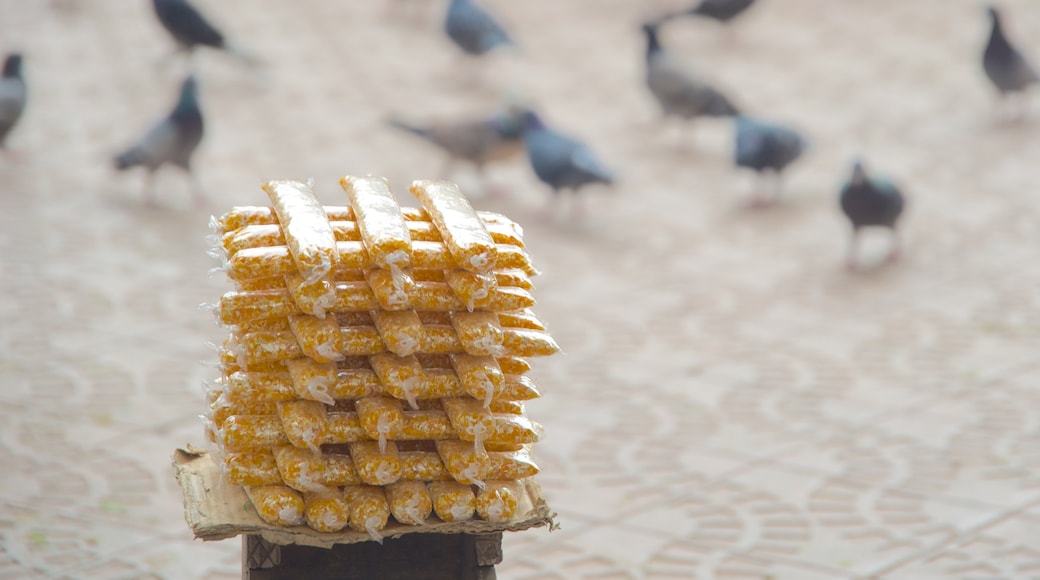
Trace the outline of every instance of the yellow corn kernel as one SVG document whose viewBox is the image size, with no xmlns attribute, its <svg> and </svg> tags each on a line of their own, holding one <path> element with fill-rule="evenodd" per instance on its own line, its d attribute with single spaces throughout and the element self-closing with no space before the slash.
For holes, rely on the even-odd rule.
<svg viewBox="0 0 1040 580">
<path fill-rule="evenodd" d="M 298 308 L 293 301 L 291 296 L 286 288 L 267 290 L 237 291 L 226 292 L 221 297 L 218 309 L 218 318 L 221 323 L 227 325 L 241 325 L 245 323 L 259 320 L 284 318 L 297 312 Z"/>
<path fill-rule="evenodd" d="M 488 468 L 487 475 L 488 479 L 501 480 L 517 480 L 532 477 L 538 473 L 539 469 L 530 456 L 529 450 L 525 445 L 518 450 L 511 452 L 488 452 Z"/>
<path fill-rule="evenodd" d="M 491 297 L 486 309 L 490 311 L 501 312 L 520 310 L 532 307 L 535 303 L 533 296 L 526 289 L 515 287 L 500 286 L 491 292 Z"/>
<path fill-rule="evenodd" d="M 236 281 L 282 276 L 296 271 L 295 263 L 287 246 L 272 246 L 242 249 L 229 257 L 225 266 L 225 273 L 229 279 Z"/>
<path fill-rule="evenodd" d="M 278 402 L 257 402 L 242 404 L 231 403 L 227 398 L 222 398 L 210 405 L 210 412 L 212 421 L 216 427 L 222 428 L 225 421 L 230 417 L 237 415 L 266 415 L 271 416 L 276 415 Z"/>
<path fill-rule="evenodd" d="M 337 241 L 358 241 L 362 239 L 359 226 L 357 222 L 352 220 L 332 220 L 330 215 L 330 225 L 332 228 L 334 236 Z"/>
<path fill-rule="evenodd" d="M 411 309 L 411 297 L 416 291 L 416 284 L 412 278 L 402 272 L 395 277 L 389 270 L 373 269 L 367 272 L 367 280 L 382 309 L 391 311 Z"/>
<path fill-rule="evenodd" d="M 404 412 L 402 425 L 396 433 L 396 440 L 433 440 L 454 438 L 458 437 L 445 411 L 433 409 L 434 410 L 412 411 Z"/>
<path fill-rule="evenodd" d="M 282 479 L 279 473 L 275 458 L 271 451 L 266 449 L 252 452 L 231 453 L 223 456 L 223 465 L 227 480 L 231 485 L 250 486 L 275 485 L 282 483 Z"/>
<path fill-rule="evenodd" d="M 350 518 L 350 507 L 342 493 L 338 491 L 325 491 L 321 492 L 310 492 L 302 494 L 305 506 L 304 514 L 307 525 L 318 532 L 338 532 L 348 525 Z"/>
<path fill-rule="evenodd" d="M 497 279 L 493 272 L 481 274 L 459 269 L 461 270 L 445 270 L 445 280 L 457 297 L 466 307 L 468 311 L 487 307 L 491 299 L 491 292 L 497 288 Z"/>
<path fill-rule="evenodd" d="M 275 318 L 269 318 L 250 321 L 236 326 L 238 333 L 244 333 L 258 331 L 271 331 L 273 332 L 292 331 L 287 317 L 277 317 Z"/>
<path fill-rule="evenodd" d="M 411 238 L 399 205 L 389 189 L 387 179 L 378 177 L 366 177 L 344 176 L 339 182 L 348 195 L 361 235 L 375 266 L 381 268 L 400 269 L 410 267 Z"/>
<path fill-rule="evenodd" d="M 356 221 L 352 207 L 348 206 L 332 205 L 330 206 L 324 206 L 325 211 L 330 221 Z"/>
<path fill-rule="evenodd" d="M 446 283 L 445 270 L 413 269 L 410 272 L 413 279 L 417 282 L 433 282 Z"/>
<path fill-rule="evenodd" d="M 361 421 L 362 426 L 369 437 L 378 441 L 380 453 L 385 453 L 388 439 L 397 437 L 404 424 L 404 416 L 401 401 L 387 397 L 369 397 L 357 400 L 355 404 Z"/>
<path fill-rule="evenodd" d="M 518 375 L 530 372 L 531 366 L 526 360 L 519 357 L 500 357 L 496 359 L 498 362 L 498 366 L 504 374 L 516 374 Z"/>
<path fill-rule="evenodd" d="M 304 503 L 301 495 L 297 492 L 284 485 L 267 485 L 269 486 L 246 487 L 245 490 L 259 517 L 268 524 L 283 526 L 303 525 L 304 521 Z"/>
<path fill-rule="evenodd" d="M 457 434 L 459 439 L 466 441 L 473 441 L 478 449 L 483 449 L 482 442 L 491 438 L 495 422 L 495 418 L 490 411 L 483 407 L 479 400 L 468 397 L 453 397 L 441 399 L 444 410 Z"/>
<path fill-rule="evenodd" d="M 223 234 L 234 231 L 246 226 L 252 225 L 277 223 L 271 207 L 255 206 L 236 206 L 218 218 L 210 217 L 210 226 L 217 234 Z"/>
<path fill-rule="evenodd" d="M 286 362 L 291 387 L 295 396 L 302 399 L 318 401 L 328 405 L 334 405 L 334 398 L 332 394 L 335 390 L 338 379 L 336 363 L 320 363 L 310 358 L 298 358 Z"/>
<path fill-rule="evenodd" d="M 240 250 L 250 248 L 285 245 L 285 240 L 280 227 L 276 224 L 255 224 L 246 226 L 224 234 L 221 239 L 221 243 L 227 255 L 232 255 Z"/>
<path fill-rule="evenodd" d="M 371 327 L 361 327 L 351 326 L 349 327 L 340 327 L 340 332 L 342 339 L 342 353 L 351 356 L 367 356 L 376 354 L 387 351 L 377 328 Z"/>
<path fill-rule="evenodd" d="M 502 269 L 495 271 L 496 282 L 497 286 L 516 287 L 529 291 L 533 289 L 533 284 L 525 271 L 521 269 Z"/>
<path fill-rule="evenodd" d="M 220 426 L 218 433 L 221 443 L 221 447 L 228 452 L 245 451 L 263 449 L 286 444 L 288 440 L 282 430 L 278 417 L 270 415 L 232 415 L 224 420 Z"/>
<path fill-rule="evenodd" d="M 337 281 L 335 284 L 336 298 L 336 302 L 333 308 L 336 312 L 343 311 L 369 311 L 380 307 L 380 306 L 375 294 L 367 282 L 343 282 Z"/>
<path fill-rule="evenodd" d="M 385 452 L 381 452 L 379 443 L 375 441 L 362 441 L 349 444 L 350 453 L 359 476 L 363 482 L 369 485 L 386 485 L 397 481 L 401 475 L 401 467 L 396 444 L 392 441 L 387 442 Z"/>
<path fill-rule="evenodd" d="M 544 331 L 545 327 L 539 319 L 528 309 L 522 311 L 508 312 L 498 312 L 499 324 L 503 327 L 517 328 Z"/>
<path fill-rule="evenodd" d="M 488 441 L 484 443 L 484 450 L 489 453 L 494 452 L 513 452 L 522 450 L 525 446 L 522 444 L 504 443 L 500 443 L 492 441 Z"/>
<path fill-rule="evenodd" d="M 344 347 L 343 340 L 338 322 L 335 317 L 327 317 L 323 319 L 307 314 L 289 316 L 292 333 L 304 355 L 320 363 L 328 363 L 343 359 L 344 355 L 341 351 Z"/>
<path fill-rule="evenodd" d="M 495 243 L 500 245 L 504 244 L 517 246 L 521 248 L 525 246 L 523 239 L 522 231 L 520 231 L 519 226 L 513 223 L 505 224 L 492 223 L 485 220 L 485 226 Z"/>
<path fill-rule="evenodd" d="M 228 402 L 234 405 L 244 405 L 250 403 L 258 404 L 265 403 L 274 403 L 295 399 L 296 395 L 290 373 L 248 373 L 239 371 L 228 376 L 225 390 Z"/>
<path fill-rule="evenodd" d="M 489 410 L 494 414 L 523 415 L 525 410 L 524 404 L 522 402 L 502 399 L 495 399 L 490 403 Z"/>
<path fill-rule="evenodd" d="M 292 332 L 280 332 L 258 331 L 245 333 L 237 340 L 241 350 L 239 358 L 240 365 L 245 365 L 277 361 L 283 361 L 303 356 L 303 352 Z"/>
<path fill-rule="evenodd" d="M 453 327 L 463 350 L 472 355 L 504 355 L 503 340 L 503 331 L 499 325 L 498 316 L 492 312 L 453 312 L 451 315 Z"/>
<path fill-rule="evenodd" d="M 324 480 L 326 485 L 333 487 L 338 487 L 346 485 L 356 485 L 361 483 L 352 459 L 349 455 L 336 453 L 327 453 L 322 455 L 325 465 Z"/>
<path fill-rule="evenodd" d="M 410 304 L 415 310 L 424 311 L 449 311 L 462 310 L 466 305 L 457 297 L 451 287 L 445 282 L 417 282 L 414 290 L 410 296 Z"/>
<path fill-rule="evenodd" d="M 345 444 L 370 439 L 362 426 L 358 413 L 354 412 L 329 412 L 326 416 L 326 439 L 324 442 L 330 444 Z"/>
<path fill-rule="evenodd" d="M 308 283 L 300 273 L 293 273 L 284 276 L 283 281 L 284 285 L 288 290 L 299 310 L 304 313 L 313 315 L 324 319 L 327 311 L 331 311 L 336 305 L 337 296 L 332 279 L 327 275 Z"/>
<path fill-rule="evenodd" d="M 423 384 L 423 370 L 415 357 L 401 357 L 388 353 L 374 354 L 370 359 L 374 371 L 386 392 L 397 399 L 407 400 L 413 409 L 417 408 L 416 399 L 420 397 Z"/>
<path fill-rule="evenodd" d="M 487 439 L 497 443 L 514 444 L 527 444 L 539 442 L 545 429 L 538 423 L 533 421 L 526 417 L 513 414 L 494 414 L 492 422 Z"/>
<path fill-rule="evenodd" d="M 434 481 L 428 484 L 428 489 L 433 505 L 433 509 L 438 518 L 446 522 L 466 521 L 473 518 L 476 508 L 476 497 L 471 487 L 454 481 Z"/>
<path fill-rule="evenodd" d="M 482 486 L 488 470 L 488 463 L 487 454 L 478 453 L 474 448 L 473 444 L 467 441 L 457 440 L 438 440 L 436 444 L 437 451 L 445 467 L 451 476 L 459 483 Z"/>
<path fill-rule="evenodd" d="M 428 451 L 400 451 L 399 456 L 402 467 L 401 480 L 432 481 L 452 479 L 437 453 Z"/>
<path fill-rule="evenodd" d="M 293 401 L 281 404 L 279 414 L 283 431 L 289 443 L 299 448 L 307 448 L 316 453 L 320 452 L 320 446 L 325 443 L 328 436 L 326 409 L 325 405 L 316 401 Z"/>
<path fill-rule="evenodd" d="M 338 258 L 335 238 L 323 207 L 315 197 L 311 189 L 307 184 L 296 181 L 281 180 L 268 182 L 261 187 L 269 196 L 287 245 L 299 272 L 308 284 L 312 283 L 329 274 L 337 264 Z"/>
<path fill-rule="evenodd" d="M 355 531 L 367 533 L 375 540 L 380 541 L 382 536 L 378 533 L 386 526 L 391 514 L 389 506 L 382 488 L 369 485 L 354 485 L 345 487 L 343 491 L 344 497 L 350 506 L 351 513 L 350 520 L 350 527 Z"/>
<path fill-rule="evenodd" d="M 289 445 L 275 448 L 274 455 L 278 472 L 285 484 L 296 490 L 308 492 L 321 491 L 330 491 L 330 486 L 326 485 L 325 461 L 322 457 L 304 449 L 300 449 Z"/>
<path fill-rule="evenodd" d="M 503 346 L 510 355 L 527 357 L 534 356 L 546 356 L 555 354 L 561 349 L 548 333 L 542 331 L 512 328 L 503 329 Z"/>
<path fill-rule="evenodd" d="M 360 270 L 352 269 L 344 270 L 342 269 L 335 272 L 335 281 L 340 282 L 367 282 L 366 270 Z"/>
<path fill-rule="evenodd" d="M 510 374 L 506 374 L 502 389 L 498 394 L 498 398 L 506 400 L 521 401 L 532 400 L 540 397 L 541 395 L 534 383 L 529 377 L 522 375 Z"/>
<path fill-rule="evenodd" d="M 236 290 L 241 291 L 276 290 L 284 289 L 286 284 L 284 276 L 271 276 L 269 277 L 248 279 L 235 281 L 234 286 Z"/>
<path fill-rule="evenodd" d="M 389 351 L 399 356 L 405 357 L 414 354 L 418 349 L 424 336 L 423 326 L 417 314 L 409 309 L 402 311 L 372 311 L 371 317 L 382 338 L 384 344 Z"/>
<path fill-rule="evenodd" d="M 381 393 L 383 389 L 375 372 L 369 369 L 340 368 L 336 371 L 335 382 L 331 394 L 334 399 L 357 399 Z"/>
<path fill-rule="evenodd" d="M 441 241 L 412 241 L 412 260 L 413 268 L 417 269 L 436 270 L 443 270 L 455 267 L 452 257 L 446 246 Z"/>
<path fill-rule="evenodd" d="M 505 270 L 518 269 L 530 276 L 535 276 L 540 273 L 532 264 L 529 256 L 523 248 L 513 245 L 499 244 L 497 247 L 497 268 Z"/>
<path fill-rule="evenodd" d="M 505 379 L 496 359 L 489 356 L 476 356 L 468 354 L 453 354 L 450 358 L 452 366 L 458 377 L 462 390 L 474 398 L 483 402 L 484 406 L 488 406 L 498 393 L 502 391 Z"/>
<path fill-rule="evenodd" d="M 487 480 L 486 487 L 478 492 L 475 503 L 476 511 L 479 517 L 490 522 L 501 522 L 508 521 L 516 515 L 521 495 L 523 491 L 519 483 L 515 481 Z"/>
<path fill-rule="evenodd" d="M 466 394 L 462 389 L 458 379 L 453 370 L 447 369 L 434 369 L 425 370 L 423 374 L 423 379 L 419 388 L 420 398 L 425 399 L 437 399 L 445 397 L 458 396 Z"/>
<path fill-rule="evenodd" d="M 335 243 L 339 259 L 339 267 L 337 271 L 346 270 L 364 270 L 371 267 L 371 260 L 365 245 L 360 241 L 339 241 Z"/>
<path fill-rule="evenodd" d="M 497 255 L 495 243 L 481 219 L 455 184 L 444 181 L 419 180 L 412 183 L 410 191 L 420 202 L 441 234 L 443 240 L 459 267 L 473 272 L 486 272 L 495 268 Z"/>
<path fill-rule="evenodd" d="M 408 525 L 420 525 L 425 524 L 432 511 L 433 505 L 426 484 L 421 481 L 399 481 L 385 487 L 384 491 L 393 517 L 400 523 Z"/>
<path fill-rule="evenodd" d="M 451 326 L 433 325 L 424 325 L 425 335 L 421 349 L 426 353 L 443 354 L 458 353 L 462 351 L 462 346 L 455 331 Z"/>
</svg>

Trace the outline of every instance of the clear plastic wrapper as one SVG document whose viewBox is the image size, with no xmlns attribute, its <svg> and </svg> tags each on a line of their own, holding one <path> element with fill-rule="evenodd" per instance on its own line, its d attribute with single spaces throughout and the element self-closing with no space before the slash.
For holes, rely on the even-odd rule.
<svg viewBox="0 0 1040 580">
<path fill-rule="evenodd" d="M 443 354 L 462 352 L 462 345 L 455 331 L 451 326 L 433 325 L 424 325 L 425 335 L 421 348 L 425 353 Z"/>
<path fill-rule="evenodd" d="M 222 235 L 249 225 L 278 225 L 277 215 L 271 206 L 236 206 L 218 218 L 210 217 L 210 226 L 214 233 Z M 521 227 L 507 217 L 497 212 L 477 211 L 478 215 L 489 225 L 509 227 L 512 231 L 512 235 L 523 238 L 523 231 Z M 354 221 L 355 217 L 351 206 L 341 205 L 326 205 L 322 207 L 330 221 Z M 422 208 L 403 206 L 399 209 L 406 221 L 429 221 L 429 214 Z"/>
<path fill-rule="evenodd" d="M 289 316 L 300 312 L 289 291 L 284 288 L 268 290 L 232 291 L 224 293 L 221 298 L 218 309 L 218 320 L 225 325 L 232 326 L 260 320 L 279 319 L 285 319 Z"/>
<path fill-rule="evenodd" d="M 399 205 L 389 189 L 387 179 L 379 177 L 365 177 L 345 176 L 339 181 L 350 200 L 362 239 L 375 266 L 399 271 L 410 266 L 411 258 L 411 238 Z"/>
<path fill-rule="evenodd" d="M 441 399 L 442 406 L 460 440 L 475 442 L 474 446 L 479 450 L 483 450 L 483 441 L 491 438 L 495 424 L 495 418 L 491 412 L 482 405 L 481 401 L 468 397 L 453 397 Z"/>
<path fill-rule="evenodd" d="M 258 331 L 245 333 L 238 337 L 238 345 L 240 349 L 239 358 L 239 364 L 243 366 L 274 361 L 284 361 L 303 356 L 303 351 L 292 332 L 280 332 Z"/>
<path fill-rule="evenodd" d="M 417 314 L 409 309 L 404 311 L 372 311 L 371 317 L 382 338 L 384 344 L 389 351 L 399 356 L 405 357 L 413 354 L 418 350 L 425 335 L 422 324 Z"/>
<path fill-rule="evenodd" d="M 543 331 L 547 329 L 529 308 L 523 311 L 505 312 L 501 312 L 497 314 L 499 323 L 503 327 L 508 327 Z"/>
<path fill-rule="evenodd" d="M 412 183 L 410 191 L 420 202 L 441 234 L 443 240 L 460 268 L 475 272 L 488 272 L 496 267 L 497 251 L 496 245 L 481 219 L 454 182 L 421 180 Z"/>
<path fill-rule="evenodd" d="M 350 507 L 343 493 L 337 490 L 329 491 L 303 493 L 303 499 L 305 507 L 304 514 L 307 525 L 318 532 L 337 532 L 343 529 L 350 523 Z"/>
<path fill-rule="evenodd" d="M 540 397 L 541 393 L 530 378 L 524 375 L 510 374 L 504 375 L 504 382 L 498 397 L 505 400 L 520 401 L 532 400 Z"/>
<path fill-rule="evenodd" d="M 466 521 L 472 519 L 476 510 L 476 497 L 471 487 L 454 481 L 435 481 L 428 484 L 428 488 L 433 504 L 434 512 L 441 521 L 449 522 Z"/>
<path fill-rule="evenodd" d="M 507 375 L 523 375 L 531 371 L 532 367 L 528 361 L 523 358 L 514 356 L 506 356 L 504 357 L 497 357 L 497 361 L 502 372 Z"/>
<path fill-rule="evenodd" d="M 507 452 L 500 452 L 488 451 L 486 477 L 491 480 L 517 480 L 532 477 L 539 472 L 539 468 L 531 458 L 528 446 L 523 446 L 519 450 Z"/>
<path fill-rule="evenodd" d="M 326 416 L 325 428 L 326 432 L 324 443 L 331 444 L 345 444 L 369 439 L 366 431 L 362 426 L 359 414 L 355 412 L 328 412 Z"/>
<path fill-rule="evenodd" d="M 305 521 L 304 516 L 305 505 L 301 494 L 284 485 L 272 485 L 268 486 L 245 487 L 246 493 L 260 518 L 268 524 L 283 526 L 303 525 Z"/>
<path fill-rule="evenodd" d="M 404 425 L 405 419 L 401 401 L 393 398 L 375 396 L 357 400 L 355 404 L 361 421 L 362 426 L 369 437 L 377 440 L 380 452 L 385 454 L 388 438 L 396 438 Z"/>
<path fill-rule="evenodd" d="M 286 286 L 285 276 L 271 276 L 273 277 L 255 278 L 235 281 L 234 285 L 236 290 L 241 291 L 274 290 L 284 289 Z"/>
<path fill-rule="evenodd" d="M 220 425 L 218 432 L 221 448 L 226 452 L 237 452 L 268 449 L 275 446 L 287 444 L 289 442 L 282 430 L 278 417 L 271 415 L 233 415 L 226 418 Z"/>
<path fill-rule="evenodd" d="M 394 519 L 403 524 L 410 525 L 423 525 L 432 512 L 433 504 L 425 482 L 420 481 L 399 481 L 385 487 L 385 495 Z"/>
<path fill-rule="evenodd" d="M 458 298 L 470 312 L 487 307 L 491 300 L 491 294 L 498 286 L 497 279 L 493 271 L 481 274 L 464 270 L 447 270 L 444 274 L 444 279 Z"/>
<path fill-rule="evenodd" d="M 270 199 L 288 248 L 299 273 L 303 276 L 306 283 L 310 284 L 329 274 L 336 267 L 338 260 L 336 241 L 324 209 L 307 184 L 297 181 L 277 180 L 266 183 L 262 187 Z"/>
<path fill-rule="evenodd" d="M 216 402 L 210 405 L 210 411 L 208 415 L 216 428 L 221 429 L 228 418 L 236 415 L 251 416 L 273 416 L 277 414 L 277 409 L 278 403 L 274 402 L 251 402 L 240 404 L 236 404 L 229 401 L 226 397 L 222 397 Z"/>
<path fill-rule="evenodd" d="M 328 274 L 309 283 L 302 275 L 295 273 L 284 276 L 284 286 L 288 289 L 293 300 L 302 313 L 313 315 L 319 318 L 325 318 L 326 312 L 330 311 L 336 306 L 337 296 L 332 278 Z"/>
<path fill-rule="evenodd" d="M 450 360 L 453 368 L 458 377 L 462 390 L 474 398 L 482 402 L 484 406 L 489 406 L 491 402 L 503 388 L 505 379 L 498 362 L 493 356 L 478 356 L 467 354 L 452 354 Z"/>
<path fill-rule="evenodd" d="M 401 480 L 429 481 L 448 480 L 453 479 L 437 453 L 430 451 L 400 451 L 399 456 L 402 467 Z"/>
<path fill-rule="evenodd" d="M 283 482 L 295 490 L 306 492 L 329 491 L 333 488 L 326 484 L 325 461 L 323 457 L 305 449 L 301 449 L 289 445 L 275 448 L 273 454 L 278 472 Z"/>
<path fill-rule="evenodd" d="M 533 289 L 533 285 L 527 273 L 521 269 L 501 269 L 494 272 L 497 286 L 517 287 L 529 291 Z"/>
<path fill-rule="evenodd" d="M 460 483 L 482 487 L 488 470 L 488 455 L 484 453 L 478 453 L 474 448 L 474 444 L 468 441 L 458 440 L 441 440 L 436 442 L 437 451 L 446 469 L 455 481 Z"/>
<path fill-rule="evenodd" d="M 485 355 L 500 356 L 505 354 L 503 331 L 499 324 L 498 314 L 491 312 L 451 312 L 451 318 L 453 327 L 463 350 L 469 354 L 481 356 Z"/>
<path fill-rule="evenodd" d="M 376 354 L 387 351 L 381 336 L 375 327 L 367 327 L 349 326 L 347 327 L 340 327 L 340 331 L 342 343 L 342 353 L 351 356 L 367 356 Z"/>
<path fill-rule="evenodd" d="M 492 522 L 506 522 L 516 515 L 520 499 L 523 489 L 520 483 L 515 481 L 487 480 L 486 487 L 477 492 L 475 504 L 476 512 L 480 518 Z"/>
<path fill-rule="evenodd" d="M 343 311 L 362 311 L 366 312 L 380 307 L 380 303 L 372 289 L 366 281 L 337 281 L 334 285 L 336 293 L 336 302 L 333 308 L 336 312 Z"/>
<path fill-rule="evenodd" d="M 350 506 L 351 513 L 350 520 L 350 527 L 356 531 L 366 533 L 375 540 L 381 542 L 382 538 L 380 533 L 385 527 L 391 514 L 389 506 L 382 487 L 367 485 L 358 485 L 356 486 L 346 486 L 343 491 L 344 497 Z"/>
<path fill-rule="evenodd" d="M 346 368 L 338 367 L 336 374 L 336 380 L 331 394 L 334 399 L 356 399 L 382 393 L 383 389 L 379 379 L 373 370 L 360 368 Z"/>
<path fill-rule="evenodd" d="M 315 401 L 297 401 L 282 403 L 279 408 L 279 417 L 287 441 L 296 447 L 309 449 L 315 453 L 320 453 L 320 446 L 328 440 L 327 414 L 325 404 Z"/>
<path fill-rule="evenodd" d="M 322 402 L 327 405 L 334 405 L 334 394 L 338 381 L 338 374 L 336 364 L 332 362 L 320 363 L 310 358 L 298 358 L 286 362 L 290 384 L 293 394 L 298 398 Z"/>
<path fill-rule="evenodd" d="M 512 444 L 530 444 L 538 442 L 541 438 L 544 431 L 541 425 L 522 415 L 510 414 L 492 414 L 493 417 L 487 438 L 497 443 Z M 460 438 L 465 438 L 460 432 Z"/>
<path fill-rule="evenodd" d="M 395 439 L 402 440 L 432 440 L 457 438 L 456 432 L 447 415 L 443 410 L 433 409 L 429 410 L 408 411 L 404 412 L 402 425 L 395 434 Z"/>
<path fill-rule="evenodd" d="M 222 235 L 250 225 L 271 224 L 278 224 L 272 208 L 268 206 L 236 206 L 218 218 L 214 216 L 210 218 L 210 226 L 214 233 Z"/>
<path fill-rule="evenodd" d="M 515 356 L 529 357 L 534 356 L 549 356 L 557 353 L 560 349 L 556 342 L 547 332 L 527 329 L 508 328 L 503 330 L 503 344 L 508 354 Z"/>
<path fill-rule="evenodd" d="M 416 399 L 422 395 L 424 371 L 416 357 L 402 357 L 388 353 L 382 353 L 371 356 L 370 362 L 383 387 L 388 394 L 398 399 L 407 400 L 412 410 L 417 408 Z"/>
<path fill-rule="evenodd" d="M 249 486 L 277 485 L 283 483 L 273 454 L 269 450 L 265 449 L 250 452 L 230 453 L 223 456 L 223 469 L 228 482 L 232 485 Z"/>
<path fill-rule="evenodd" d="M 417 293 L 417 285 L 411 277 L 400 271 L 396 276 L 388 270 L 372 269 L 367 272 L 367 281 L 383 310 L 392 311 L 407 310 L 412 308 L 411 297 Z"/>
<path fill-rule="evenodd" d="M 524 415 L 525 408 L 523 402 L 503 399 L 492 400 L 488 409 L 494 414 Z"/>
<path fill-rule="evenodd" d="M 337 361 L 344 358 L 345 343 L 336 317 L 319 318 L 315 316 L 306 314 L 289 316 L 291 330 L 304 356 L 308 357 L 320 363 L 328 363 Z"/>
<path fill-rule="evenodd" d="M 242 406 L 249 404 L 266 403 L 276 403 L 295 399 L 296 395 L 290 373 L 281 372 L 275 373 L 250 373 L 239 371 L 229 375 L 226 380 L 226 387 L 224 391 L 228 402 L 233 405 Z"/>
<path fill-rule="evenodd" d="M 359 476 L 364 484 L 381 486 L 390 484 L 400 479 L 401 475 L 401 467 L 396 444 L 392 441 L 386 442 L 385 451 L 380 451 L 379 443 L 375 441 L 361 441 L 349 444 L 350 453 Z"/>
</svg>

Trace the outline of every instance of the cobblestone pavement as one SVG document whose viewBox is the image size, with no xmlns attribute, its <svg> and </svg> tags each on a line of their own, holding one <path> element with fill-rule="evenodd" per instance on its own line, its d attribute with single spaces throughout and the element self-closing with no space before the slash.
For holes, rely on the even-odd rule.
<svg viewBox="0 0 1040 580">
<path fill-rule="evenodd" d="M 584 219 L 539 217 L 548 195 L 521 159 L 492 169 L 492 178 L 510 189 L 506 196 L 483 196 L 465 168 L 454 175 L 480 207 L 504 212 L 525 225 L 538 277 L 538 310 L 567 354 L 538 362 L 534 376 L 546 395 L 527 410 L 548 432 L 537 452 L 542 484 L 563 528 L 508 535 L 501 578 L 1007 578 L 1040 576 L 1040 264 L 1036 251 L 1040 225 L 1040 110 L 1020 125 L 1000 124 L 978 60 L 989 27 L 976 0 L 762 0 L 730 35 L 708 22 L 677 22 L 665 31 L 665 43 L 754 112 L 792 124 L 812 136 L 813 150 L 790 173 L 782 203 L 766 210 L 744 209 L 752 181 L 730 167 L 731 125 L 707 120 L 691 132 L 662 124 L 642 84 L 640 18 L 676 3 L 627 0 L 486 1 L 509 25 L 522 46 L 475 67 L 461 62 L 438 30 L 444 2 L 197 0 L 205 11 L 269 64 L 258 73 L 219 53 L 196 58 L 209 130 L 197 163 L 210 205 L 193 207 L 187 184 L 175 171 L 160 175 L 161 207 L 143 205 L 140 174 L 115 174 L 107 161 L 169 106 L 184 65 L 159 63 L 170 47 L 144 0 L 0 0 L 0 47 L 23 49 L 33 102 L 10 142 L 18 155 L 0 159 L 0 558 L 1 578 L 235 578 L 239 570 L 239 543 L 193 541 L 168 459 L 175 446 L 201 442 L 201 384 L 222 332 L 198 304 L 215 301 L 225 287 L 206 254 L 207 217 L 235 205 L 264 203 L 259 184 L 268 178 L 316 178 L 322 199 L 337 199 L 342 173 L 387 174 L 400 192 L 410 179 L 439 175 L 442 158 L 381 124 L 391 111 L 420 119 L 488 109 L 506 92 L 533 97 L 554 125 L 589 142 L 622 176 L 616 189 L 587 192 Z M 856 152 L 899 180 L 912 197 L 905 225 L 905 259 L 892 266 L 878 265 L 886 240 L 869 239 L 862 273 L 842 269 L 847 231 L 836 209 L 836 190 Z M 1040 5 L 1006 0 L 1011 31 L 1040 63 Z"/>
</svg>

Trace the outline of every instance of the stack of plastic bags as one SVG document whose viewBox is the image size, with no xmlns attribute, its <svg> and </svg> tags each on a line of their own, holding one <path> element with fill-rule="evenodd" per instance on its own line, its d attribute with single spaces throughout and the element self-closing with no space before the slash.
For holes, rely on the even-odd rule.
<svg viewBox="0 0 1040 580">
<path fill-rule="evenodd" d="M 529 377 L 528 357 L 554 354 L 559 348 L 529 308 L 533 305 L 530 277 L 536 274 L 524 248 L 521 227 L 499 214 L 475 211 L 453 183 L 417 180 L 410 188 L 423 208 L 399 207 L 384 178 L 347 176 L 340 180 L 350 206 L 322 206 L 307 183 L 275 180 L 262 186 L 271 201 L 268 207 L 236 207 L 213 222 L 222 268 L 236 287 L 222 296 L 215 313 L 230 332 L 220 351 L 220 378 L 208 386 L 207 430 L 228 483 L 243 486 L 261 519 L 274 525 L 306 525 L 325 533 L 350 528 L 377 537 L 391 519 L 406 525 L 461 521 L 476 517 L 500 523 L 515 516 L 525 480 L 538 472 L 529 448 L 541 438 L 541 426 L 525 417 L 523 401 L 540 396 Z"/>
</svg>

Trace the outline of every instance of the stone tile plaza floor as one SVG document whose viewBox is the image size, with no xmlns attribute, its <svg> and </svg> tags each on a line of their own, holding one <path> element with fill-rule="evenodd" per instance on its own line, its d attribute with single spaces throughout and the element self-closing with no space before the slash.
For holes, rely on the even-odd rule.
<svg viewBox="0 0 1040 580">
<path fill-rule="evenodd" d="M 787 174 L 780 204 L 748 210 L 751 177 L 733 169 L 731 122 L 663 123 L 643 83 L 642 18 L 688 2 L 620 0 L 483 1 L 508 24 L 520 47 L 479 63 L 465 62 L 440 32 L 444 0 L 304 2 L 196 0 L 201 8 L 267 64 L 258 71 L 213 51 L 194 58 L 208 130 L 196 163 L 209 203 L 194 207 L 188 182 L 174 170 L 160 173 L 158 207 L 144 204 L 142 173 L 116 174 L 109 159 L 170 107 L 185 63 L 160 61 L 173 48 L 144 0 L 0 0 L 0 50 L 23 50 L 32 100 L 0 169 L 0 578 L 237 578 L 240 543 L 195 541 L 185 522 L 169 456 L 178 445 L 202 443 L 202 383 L 223 332 L 198 304 L 214 302 L 227 287 L 207 255 L 208 218 L 235 205 L 265 204 L 259 185 L 270 178 L 315 178 L 320 199 L 344 203 L 336 180 L 345 173 L 387 175 L 400 195 L 411 179 L 441 176 L 440 153 L 384 125 L 391 113 L 419 120 L 487 112 L 508 94 L 535 101 L 550 124 L 589 143 L 620 176 L 614 189 L 589 188 L 579 218 L 562 205 L 543 215 L 550 195 L 522 158 L 488 168 L 500 192 L 486 194 L 468 167 L 451 173 L 479 208 L 503 212 L 521 223 L 536 267 L 536 309 L 566 354 L 535 362 L 534 378 L 545 395 L 527 410 L 547 431 L 536 451 L 541 483 L 562 527 L 507 535 L 498 576 L 505 579 L 826 578 L 1026 578 L 1040 576 L 1040 174 L 1040 104 L 1019 123 L 999 123 L 995 95 L 980 70 L 989 21 L 976 0 L 761 0 L 731 31 L 707 21 L 676 21 L 663 32 L 666 47 L 732 95 L 747 111 L 797 127 L 813 141 L 811 151 Z M 856 154 L 900 183 L 909 196 L 902 261 L 881 265 L 885 236 L 868 238 L 860 272 L 843 269 L 848 232 L 835 196 Z M 1040 4 L 1005 0 L 1009 32 L 1040 64 Z"/>
</svg>

